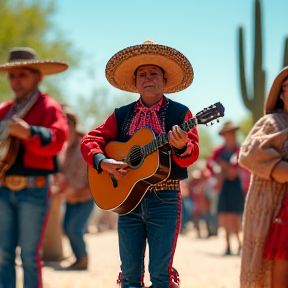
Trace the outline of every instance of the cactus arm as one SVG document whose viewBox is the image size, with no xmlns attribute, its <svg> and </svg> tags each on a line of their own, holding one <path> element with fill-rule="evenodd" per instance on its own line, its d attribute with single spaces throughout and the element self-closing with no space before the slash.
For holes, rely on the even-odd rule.
<svg viewBox="0 0 288 288">
<path fill-rule="evenodd" d="M 253 84 L 254 89 L 253 94 L 254 92 L 255 99 L 256 99 L 261 96 L 259 94 L 259 88 L 261 91 L 261 87 L 262 61 L 262 36 L 261 21 L 261 17 L 260 4 L 259 0 L 255 0 L 255 21 L 254 26 L 255 24 L 254 37 L 254 61 L 253 80 L 254 86 Z"/>
<path fill-rule="evenodd" d="M 263 116 L 263 110 L 265 98 L 265 72 L 262 68 L 262 30 L 261 13 L 260 0 L 255 0 L 255 33 L 254 37 L 255 41 L 254 57 L 254 73 L 253 71 L 254 77 L 254 90 L 253 108 L 252 112 L 254 120 L 258 120 L 259 118 Z"/>
<path fill-rule="evenodd" d="M 285 43 L 284 56 L 283 63 L 283 67 L 284 67 L 288 66 L 288 38 L 286 38 Z"/>
<path fill-rule="evenodd" d="M 241 26 L 239 29 L 239 72 L 240 76 L 241 92 L 242 97 L 244 105 L 248 110 L 252 111 L 252 103 L 248 96 L 247 89 L 246 81 L 245 76 L 245 70 L 243 44 L 243 30 Z"/>
<path fill-rule="evenodd" d="M 261 14 L 261 9 L 259 0 L 256 0 L 255 3 L 255 24 L 254 22 L 255 27 L 254 34 L 255 32 L 254 39 L 255 43 L 254 54 L 254 71 L 260 72 L 260 71 L 262 68 L 262 33 Z"/>
</svg>

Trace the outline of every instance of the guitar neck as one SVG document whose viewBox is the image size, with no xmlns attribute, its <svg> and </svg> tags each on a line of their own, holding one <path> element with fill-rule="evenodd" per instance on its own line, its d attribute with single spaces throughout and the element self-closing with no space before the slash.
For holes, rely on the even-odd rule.
<svg viewBox="0 0 288 288">
<path fill-rule="evenodd" d="M 225 107 L 219 102 L 216 102 L 215 104 L 208 106 L 210 107 L 205 108 L 196 114 L 195 118 L 191 118 L 187 121 L 180 125 L 180 128 L 186 132 L 188 132 L 192 129 L 197 125 L 199 124 L 203 124 L 207 125 L 210 122 L 212 126 L 214 120 L 218 121 L 219 123 L 219 118 L 224 116 Z M 160 147 L 168 143 L 169 143 L 168 134 L 162 134 L 160 135 L 159 135 L 153 140 L 149 143 L 142 147 L 142 153 L 144 153 L 144 157 L 154 152 Z"/>
<path fill-rule="evenodd" d="M 143 146 L 143 148 L 145 156 L 146 156 L 154 152 L 161 147 L 169 143 L 168 134 L 160 134 L 153 140 L 149 143 Z M 186 132 L 188 132 L 195 127 L 197 120 L 196 118 L 190 118 L 189 120 L 185 122 L 181 125 L 179 127 Z"/>
<path fill-rule="evenodd" d="M 16 117 L 23 118 L 25 116 L 36 102 L 38 100 L 39 92 L 37 91 L 35 91 L 31 96 L 27 103 L 25 105 L 22 110 L 19 111 L 19 114 L 15 114 L 18 116 Z"/>
</svg>

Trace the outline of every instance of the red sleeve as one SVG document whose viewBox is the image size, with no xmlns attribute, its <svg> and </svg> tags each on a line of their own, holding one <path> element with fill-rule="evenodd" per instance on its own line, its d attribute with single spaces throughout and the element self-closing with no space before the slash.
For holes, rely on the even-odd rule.
<svg viewBox="0 0 288 288">
<path fill-rule="evenodd" d="M 178 156 L 174 153 L 172 153 L 173 160 L 181 167 L 187 167 L 194 163 L 198 158 L 199 156 L 199 139 L 198 132 L 196 126 L 194 128 L 187 133 L 188 139 L 189 139 L 186 151 L 181 155 L 181 157 Z M 188 110 L 185 116 L 184 121 L 185 122 L 189 120 L 190 118 L 194 118 L 190 110 Z"/>
<path fill-rule="evenodd" d="M 7 102 L 0 103 L 0 120 L 1 120 L 5 117 L 7 112 L 8 112 L 8 110 L 13 103 L 13 101 L 5 101 Z"/>
<path fill-rule="evenodd" d="M 215 165 L 214 163 L 217 162 L 217 159 L 223 148 L 223 146 L 218 146 L 220 147 L 216 147 L 212 152 L 212 155 L 207 159 L 206 166 L 214 175 L 213 169 L 214 164 Z"/>
<path fill-rule="evenodd" d="M 107 142 L 108 142 L 117 138 L 117 122 L 114 113 L 109 116 L 105 122 L 93 130 L 83 137 L 82 142 L 80 147 L 82 155 L 84 159 L 88 165 L 93 166 L 93 158 L 94 154 L 100 153 L 104 153 L 104 148 Z"/>
<path fill-rule="evenodd" d="M 37 124 L 37 126 L 41 126 L 47 128 L 51 133 L 51 141 L 45 145 L 41 144 L 41 139 L 37 135 L 27 140 L 22 140 L 23 145 L 27 151 L 30 151 L 34 154 L 44 156 L 54 156 L 60 152 L 64 143 L 68 137 L 69 130 L 67 122 L 66 117 L 63 113 L 60 104 L 51 98 L 47 98 L 38 104 L 27 117 L 29 125 L 32 122 L 30 118 L 36 118 L 41 117 L 41 123 Z M 39 115 L 41 110 L 41 113 L 45 113 L 44 116 Z M 26 120 L 26 117 L 23 118 Z"/>
</svg>

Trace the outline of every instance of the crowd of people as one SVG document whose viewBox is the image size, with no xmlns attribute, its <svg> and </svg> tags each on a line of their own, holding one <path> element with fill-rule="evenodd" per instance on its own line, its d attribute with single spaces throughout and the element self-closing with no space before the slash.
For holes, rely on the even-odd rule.
<svg viewBox="0 0 288 288">
<path fill-rule="evenodd" d="M 240 166 L 237 162 L 240 146 L 237 142 L 237 136 L 236 134 L 240 127 L 231 121 L 225 121 L 218 134 L 223 138 L 223 143 L 215 148 L 212 152 L 211 156 L 204 160 L 204 165 L 197 165 L 202 167 L 192 168 L 189 177 L 181 182 L 181 191 L 183 199 L 182 222 L 182 232 L 185 233 L 185 227 L 189 221 L 193 222 L 198 238 L 216 236 L 218 235 L 218 227 L 223 227 L 226 235 L 226 249 L 223 255 L 229 255 L 233 254 L 231 251 L 230 238 L 232 234 L 235 234 L 238 244 L 238 250 L 235 254 L 240 255 L 242 247 L 240 237 L 241 225 L 241 221 L 244 208 L 244 201 L 248 188 L 250 179 L 250 175 L 249 171 Z M 200 229 L 199 224 L 200 219 L 205 223 L 206 232 Z"/>
<path fill-rule="evenodd" d="M 189 127 L 189 122 L 194 116 L 188 107 L 168 98 L 166 94 L 179 92 L 190 86 L 193 81 L 194 73 L 190 62 L 179 50 L 147 40 L 141 44 L 125 48 L 111 57 L 106 66 L 106 78 L 113 87 L 126 91 L 140 94 L 138 100 L 121 107 L 117 107 L 103 123 L 88 133 L 79 132 L 77 115 L 69 105 L 59 103 L 52 97 L 40 91 L 39 86 L 44 76 L 63 72 L 69 68 L 67 63 L 55 60 L 38 60 L 33 49 L 25 47 L 11 48 L 7 63 L 0 65 L 0 73 L 6 73 L 15 99 L 0 104 L 0 288 L 16 288 L 15 258 L 18 250 L 23 264 L 23 288 L 42 288 L 42 247 L 45 229 L 51 209 L 51 197 L 57 195 L 63 214 L 60 225 L 71 246 L 74 261 L 63 269 L 74 270 L 88 270 L 89 259 L 84 236 L 96 206 L 89 186 L 87 165 L 100 175 L 104 175 L 119 198 L 125 186 L 129 193 L 115 210 L 112 227 L 118 231 L 121 266 L 117 282 L 123 288 L 144 287 L 144 258 L 147 244 L 149 248 L 149 268 L 151 288 L 180 288 L 180 279 L 177 269 L 172 265 L 179 232 L 184 234 L 188 222 L 192 222 L 199 238 L 218 236 L 219 227 L 223 227 L 225 234 L 225 248 L 222 255 L 241 255 L 241 269 L 240 282 L 241 288 L 288 288 L 288 202 L 287 198 L 288 166 L 288 67 L 284 68 L 274 80 L 265 105 L 265 115 L 256 123 L 243 143 L 238 143 L 236 134 L 240 127 L 231 121 L 225 121 L 218 133 L 224 142 L 214 149 L 203 167 L 197 167 L 199 152 L 199 138 L 196 126 Z M 110 187 L 101 186 L 103 191 L 97 191 L 108 202 Z M 112 153 L 106 146 L 111 142 L 118 143 L 117 153 Z M 238 244 L 236 252 L 231 249 L 231 235 L 236 237 Z M 148 175 L 137 169 L 142 166 L 149 171 Z M 201 220 L 206 224 L 206 234 L 200 226 Z M 130 183 L 127 179 L 136 179 Z"/>
</svg>

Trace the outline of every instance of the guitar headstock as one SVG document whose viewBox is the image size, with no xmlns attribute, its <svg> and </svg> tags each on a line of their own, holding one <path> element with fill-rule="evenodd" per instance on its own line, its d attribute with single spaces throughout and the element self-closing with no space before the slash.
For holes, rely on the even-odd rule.
<svg viewBox="0 0 288 288">
<path fill-rule="evenodd" d="M 209 106 L 210 107 L 205 108 L 201 111 L 197 113 L 195 117 L 197 120 L 197 124 L 205 124 L 207 125 L 209 123 L 213 124 L 213 121 L 215 121 L 219 122 L 219 118 L 223 117 L 224 115 L 225 108 L 224 107 L 220 102 L 218 102 L 214 104 Z"/>
</svg>

